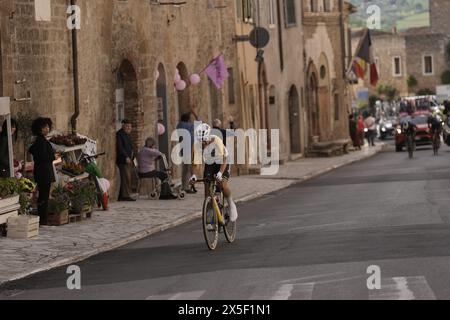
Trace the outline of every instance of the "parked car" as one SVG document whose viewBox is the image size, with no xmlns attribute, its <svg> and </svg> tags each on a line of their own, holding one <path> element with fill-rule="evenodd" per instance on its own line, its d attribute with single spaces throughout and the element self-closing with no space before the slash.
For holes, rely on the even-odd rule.
<svg viewBox="0 0 450 320">
<path fill-rule="evenodd" d="M 402 131 L 401 124 L 407 121 L 411 120 L 417 126 L 417 130 L 415 140 L 416 145 L 432 145 L 432 134 L 428 126 L 428 118 L 430 114 L 420 113 L 413 117 L 409 116 L 404 116 L 399 119 L 399 123 L 396 128 L 395 135 L 395 143 L 397 152 L 401 152 L 405 146 L 406 142 L 406 135 Z"/>
<path fill-rule="evenodd" d="M 389 118 L 384 118 L 380 119 L 378 126 L 378 137 L 382 140 L 386 140 L 384 139 L 391 137 L 392 139 L 395 135 L 395 131 L 396 127 L 398 124 L 398 118 L 396 117 L 387 117 Z"/>
</svg>

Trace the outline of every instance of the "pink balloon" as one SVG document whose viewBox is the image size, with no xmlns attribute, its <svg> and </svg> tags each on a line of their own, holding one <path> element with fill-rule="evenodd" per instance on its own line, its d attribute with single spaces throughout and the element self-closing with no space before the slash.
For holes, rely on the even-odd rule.
<svg viewBox="0 0 450 320">
<path fill-rule="evenodd" d="M 174 80 L 175 84 L 176 84 L 182 80 L 180 75 L 178 74 L 176 74 L 174 78 Z"/>
<path fill-rule="evenodd" d="M 155 73 L 155 79 L 158 80 L 160 76 L 160 74 L 158 70 L 156 70 Z"/>
<path fill-rule="evenodd" d="M 182 91 L 186 89 L 187 85 L 185 81 L 183 80 L 182 80 L 177 83 L 176 84 L 176 88 L 178 91 Z"/>
<path fill-rule="evenodd" d="M 193 85 L 197 85 L 201 82 L 201 78 L 200 77 L 198 74 L 192 74 L 190 77 L 190 83 Z"/>
<path fill-rule="evenodd" d="M 180 69 L 176 68 L 176 74 L 179 75 L 180 73 L 179 74 L 179 70 Z"/>
<path fill-rule="evenodd" d="M 165 126 L 163 124 L 159 123 L 158 122 L 157 128 L 158 126 L 157 130 L 158 128 L 158 135 L 160 136 L 164 135 L 165 131 Z"/>
</svg>

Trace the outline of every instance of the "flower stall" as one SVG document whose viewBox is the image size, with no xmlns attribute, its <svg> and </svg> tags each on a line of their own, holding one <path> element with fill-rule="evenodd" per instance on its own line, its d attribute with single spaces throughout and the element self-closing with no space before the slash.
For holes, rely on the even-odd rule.
<svg viewBox="0 0 450 320">
<path fill-rule="evenodd" d="M 18 216 L 20 207 L 19 200 L 19 195 L 14 192 L 14 189 L 10 181 L 2 181 L 0 187 L 3 191 L 2 193 L 0 189 L 0 225 L 6 224 L 9 218 Z M 13 149 L 12 147 L 11 128 L 10 101 L 10 98 L 6 97 L 0 97 L 0 116 L 5 117 L 7 122 L 8 135 L 8 143 L 10 170 L 10 176 L 14 177 Z"/>
</svg>

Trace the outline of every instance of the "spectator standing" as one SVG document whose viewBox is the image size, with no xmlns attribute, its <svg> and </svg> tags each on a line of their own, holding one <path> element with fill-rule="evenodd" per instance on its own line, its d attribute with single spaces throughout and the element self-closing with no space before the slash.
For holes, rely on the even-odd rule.
<svg viewBox="0 0 450 320">
<path fill-rule="evenodd" d="M 29 152 L 32 154 L 34 163 L 34 178 L 37 184 L 39 194 L 38 199 L 38 212 L 40 219 L 40 225 L 47 225 L 48 221 L 48 204 L 50 193 L 51 185 L 55 180 L 53 168 L 53 163 L 59 155 L 55 157 L 55 153 L 51 145 L 47 140 L 47 136 L 51 130 L 52 123 L 50 119 L 46 118 L 37 118 L 32 125 L 32 132 L 36 139 L 29 149 Z"/>
<path fill-rule="evenodd" d="M 118 201 L 137 201 L 131 197 L 131 188 L 133 169 L 133 163 L 134 157 L 133 144 L 130 135 L 132 131 L 132 123 L 128 120 L 122 120 L 122 129 L 117 132 L 116 137 L 116 153 L 117 151 L 116 163 L 119 168 L 121 182 L 120 187 L 120 191 Z"/>
</svg>

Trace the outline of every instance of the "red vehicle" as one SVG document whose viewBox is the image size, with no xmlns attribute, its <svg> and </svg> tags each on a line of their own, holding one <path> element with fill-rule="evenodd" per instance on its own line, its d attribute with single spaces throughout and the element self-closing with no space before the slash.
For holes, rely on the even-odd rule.
<svg viewBox="0 0 450 320">
<path fill-rule="evenodd" d="M 406 144 L 406 135 L 402 131 L 401 125 L 407 121 L 412 121 L 417 127 L 415 138 L 415 145 L 432 145 L 432 140 L 433 136 L 429 128 L 428 123 L 428 118 L 431 113 L 425 112 L 419 112 L 411 116 L 407 115 L 400 118 L 395 134 L 395 143 L 397 152 L 401 152 Z"/>
</svg>

